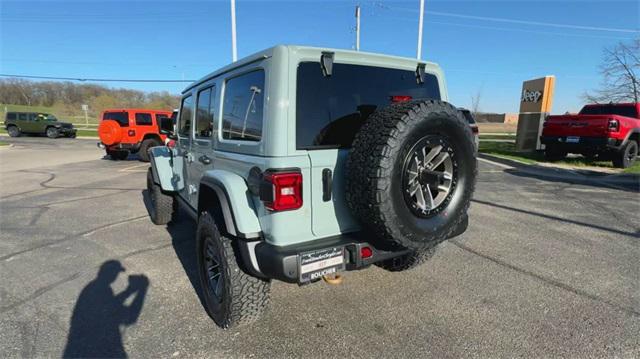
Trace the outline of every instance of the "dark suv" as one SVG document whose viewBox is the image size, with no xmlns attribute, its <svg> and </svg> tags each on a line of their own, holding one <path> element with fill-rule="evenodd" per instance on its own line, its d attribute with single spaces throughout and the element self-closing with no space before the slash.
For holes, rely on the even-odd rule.
<svg viewBox="0 0 640 359">
<path fill-rule="evenodd" d="M 44 134 L 50 138 L 56 138 L 60 136 L 64 136 L 74 138 L 76 137 L 76 130 L 71 123 L 60 122 L 54 115 L 44 113 L 32 112 L 7 112 L 5 119 L 5 128 L 11 137 L 19 137 L 22 133 L 33 134 Z"/>
</svg>

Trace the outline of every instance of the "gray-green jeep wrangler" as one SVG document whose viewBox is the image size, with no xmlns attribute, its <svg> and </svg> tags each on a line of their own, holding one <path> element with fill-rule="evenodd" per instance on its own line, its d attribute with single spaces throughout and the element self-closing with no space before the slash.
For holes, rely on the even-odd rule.
<svg viewBox="0 0 640 359">
<path fill-rule="evenodd" d="M 151 148 L 151 166 L 147 179 L 151 220 L 158 225 L 172 221 L 179 206 L 197 221 L 196 250 L 206 309 L 216 323 L 224 328 L 256 320 L 269 301 L 270 280 L 275 279 L 291 283 L 306 284 L 337 272 L 362 269 L 374 264 L 392 272 L 410 269 L 428 258 L 439 243 L 463 232 L 467 226 L 467 211 L 475 185 L 476 165 L 473 136 L 465 117 L 449 103 L 443 73 L 437 65 L 412 59 L 358 52 L 293 46 L 276 46 L 248 57 L 208 75 L 184 90 L 174 136 L 176 146 Z"/>
</svg>

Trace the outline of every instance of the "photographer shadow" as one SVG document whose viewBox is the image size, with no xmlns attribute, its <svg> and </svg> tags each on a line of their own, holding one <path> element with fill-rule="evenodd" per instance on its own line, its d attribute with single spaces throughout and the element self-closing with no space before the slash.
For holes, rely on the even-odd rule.
<svg viewBox="0 0 640 359">
<path fill-rule="evenodd" d="M 119 273 L 126 271 L 118 260 L 109 260 L 102 264 L 95 279 L 85 286 L 77 299 L 72 316 L 66 346 L 63 354 L 64 358 L 76 358 L 99 357 L 120 358 L 127 357 L 122 338 L 122 329 L 135 323 L 140 315 L 149 283 L 148 277 L 141 275 L 130 275 L 128 279 L 129 283 L 125 290 L 116 295 L 110 286 L 117 278 Z"/>
</svg>

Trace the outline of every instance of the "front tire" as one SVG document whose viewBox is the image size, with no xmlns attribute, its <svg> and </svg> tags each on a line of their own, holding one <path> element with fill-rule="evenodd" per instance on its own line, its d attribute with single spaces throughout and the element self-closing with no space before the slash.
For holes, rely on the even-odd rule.
<svg viewBox="0 0 640 359">
<path fill-rule="evenodd" d="M 7 127 L 7 131 L 10 137 L 19 137 L 21 136 L 21 132 L 19 128 L 16 126 L 12 126 L 14 125 Z"/>
<path fill-rule="evenodd" d="M 48 127 L 45 132 L 47 137 L 50 138 L 57 138 L 59 135 L 59 130 L 54 127 Z"/>
<path fill-rule="evenodd" d="M 153 147 L 155 147 L 160 145 L 162 144 L 158 141 L 154 139 L 146 139 L 144 140 L 143 140 L 140 146 L 138 154 L 141 161 L 144 162 L 149 162 L 150 160 L 149 149 Z"/>
<path fill-rule="evenodd" d="M 618 168 L 627 168 L 632 165 L 638 155 L 638 143 L 633 140 L 629 140 L 625 146 L 617 153 L 615 153 L 612 161 L 614 166 Z"/>
<path fill-rule="evenodd" d="M 267 307 L 270 297 L 270 281 L 254 277 L 243 271 L 238 264 L 236 254 L 233 247 L 231 239 L 221 234 L 210 212 L 204 211 L 199 217 L 196 236 L 196 247 L 200 281 L 203 292 L 207 312 L 217 325 L 224 329 L 252 323 L 259 319 Z"/>
<path fill-rule="evenodd" d="M 175 219 L 177 212 L 177 204 L 173 196 L 163 193 L 161 187 L 153 181 L 152 169 L 149 167 L 147 175 L 147 189 L 150 201 L 149 215 L 152 222 L 157 225 L 164 225 L 169 223 Z"/>
</svg>

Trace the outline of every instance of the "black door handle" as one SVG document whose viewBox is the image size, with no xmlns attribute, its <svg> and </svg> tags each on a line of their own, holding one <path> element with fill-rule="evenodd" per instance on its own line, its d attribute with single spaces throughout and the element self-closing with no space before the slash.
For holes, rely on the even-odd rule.
<svg viewBox="0 0 640 359">
<path fill-rule="evenodd" d="M 207 165 L 211 164 L 212 160 L 208 157 L 209 156 L 203 155 L 199 157 L 199 161 L 204 164 Z"/>
</svg>

